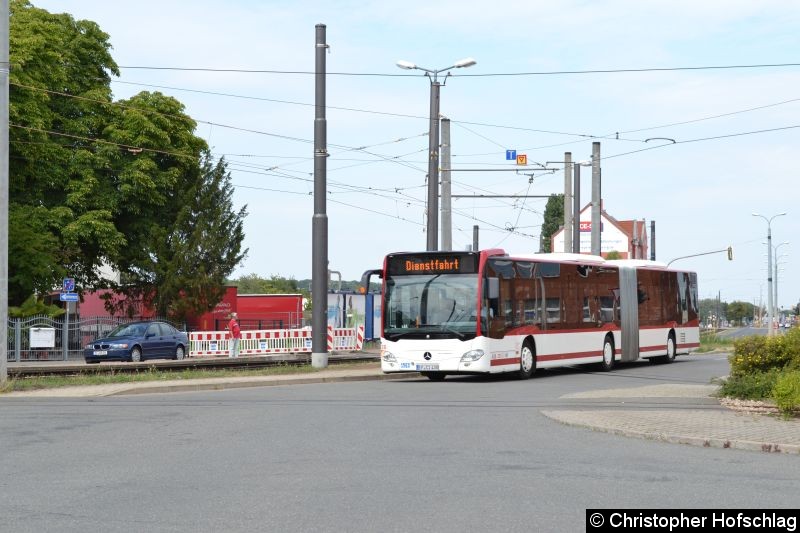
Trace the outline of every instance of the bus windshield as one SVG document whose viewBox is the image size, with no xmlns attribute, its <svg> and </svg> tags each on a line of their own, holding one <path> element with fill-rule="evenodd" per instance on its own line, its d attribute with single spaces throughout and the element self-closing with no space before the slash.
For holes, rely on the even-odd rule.
<svg viewBox="0 0 800 533">
<path fill-rule="evenodd" d="M 384 336 L 387 340 L 396 340 L 400 338 L 428 338 L 434 335 L 439 338 L 458 338 L 463 340 L 475 337 L 477 326 L 477 294 L 478 278 L 477 274 L 423 274 L 389 276 L 385 281 Z"/>
</svg>

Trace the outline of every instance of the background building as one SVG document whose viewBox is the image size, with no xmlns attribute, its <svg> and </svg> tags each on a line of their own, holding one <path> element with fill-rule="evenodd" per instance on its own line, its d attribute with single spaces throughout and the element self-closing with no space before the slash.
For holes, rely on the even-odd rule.
<svg viewBox="0 0 800 533">
<path fill-rule="evenodd" d="M 601 255 L 606 258 L 611 251 L 619 252 L 619 259 L 649 259 L 648 252 L 648 239 L 645 219 L 620 221 L 609 215 L 605 210 L 601 209 Z M 579 216 L 580 232 L 580 253 L 591 254 L 591 204 L 587 204 L 581 211 Z M 551 237 L 551 252 L 564 252 L 564 228 L 562 227 Z"/>
</svg>

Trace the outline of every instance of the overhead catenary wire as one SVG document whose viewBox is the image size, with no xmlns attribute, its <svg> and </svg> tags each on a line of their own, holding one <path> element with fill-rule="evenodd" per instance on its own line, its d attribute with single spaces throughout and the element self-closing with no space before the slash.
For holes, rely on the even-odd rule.
<svg viewBox="0 0 800 533">
<path fill-rule="evenodd" d="M 771 68 L 798 67 L 800 63 L 757 63 L 755 64 L 666 67 L 625 68 L 549 71 L 529 71 L 502 73 L 452 73 L 452 77 L 494 77 L 517 76 L 541 76 L 587 74 L 605 74 L 684 71 Z M 149 66 L 144 65 L 117 66 L 121 69 L 143 70 L 192 71 L 198 72 L 229 73 L 274 74 L 285 75 L 315 75 L 313 71 L 265 69 L 223 68 L 200 67 Z M 387 73 L 330 72 L 329 72 L 325 75 L 340 76 L 399 77 L 419 77 L 419 74 Z"/>
</svg>

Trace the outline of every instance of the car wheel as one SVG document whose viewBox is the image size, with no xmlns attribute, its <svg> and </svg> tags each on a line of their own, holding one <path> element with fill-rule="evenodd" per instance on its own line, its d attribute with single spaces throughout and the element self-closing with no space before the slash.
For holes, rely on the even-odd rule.
<svg viewBox="0 0 800 533">
<path fill-rule="evenodd" d="M 609 335 L 607 335 L 604 341 L 602 354 L 603 358 L 601 365 L 601 369 L 604 371 L 610 371 L 614 368 L 615 364 L 615 351 L 613 342 L 613 338 Z"/>
<path fill-rule="evenodd" d="M 141 349 L 137 346 L 132 349 L 131 354 L 131 362 L 141 362 L 142 360 L 142 354 Z"/>
<path fill-rule="evenodd" d="M 528 379 L 535 373 L 536 367 L 536 359 L 535 350 L 531 341 L 526 339 L 523 343 L 520 354 L 520 367 L 517 373 L 518 379 Z"/>
<path fill-rule="evenodd" d="M 176 347 L 175 360 L 183 360 L 185 355 L 185 350 L 183 346 L 179 345 Z"/>
</svg>

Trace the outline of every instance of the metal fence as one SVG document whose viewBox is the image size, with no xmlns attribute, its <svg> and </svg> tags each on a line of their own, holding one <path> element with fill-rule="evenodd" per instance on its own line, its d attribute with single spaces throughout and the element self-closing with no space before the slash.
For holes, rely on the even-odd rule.
<svg viewBox="0 0 800 533">
<path fill-rule="evenodd" d="M 9 318 L 8 326 L 7 361 L 12 362 L 41 361 L 65 361 L 82 359 L 84 346 L 99 337 L 104 336 L 118 325 L 138 321 L 142 318 L 100 317 L 78 317 L 65 315 L 56 319 L 46 316 L 37 316 L 25 318 Z M 185 329 L 182 325 L 172 324 L 179 329 Z M 149 317 L 148 320 L 164 320 Z"/>
<path fill-rule="evenodd" d="M 310 324 L 305 318 L 303 312 L 270 312 L 257 319 L 243 318 L 238 319 L 241 330 L 294 329 L 298 329 Z M 229 320 L 216 318 L 214 321 L 212 329 L 216 331 L 221 331 L 226 330 Z"/>
</svg>

